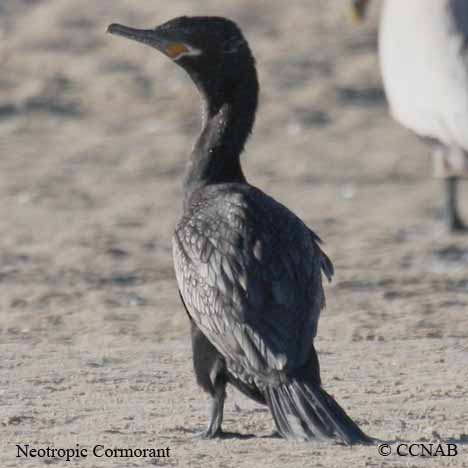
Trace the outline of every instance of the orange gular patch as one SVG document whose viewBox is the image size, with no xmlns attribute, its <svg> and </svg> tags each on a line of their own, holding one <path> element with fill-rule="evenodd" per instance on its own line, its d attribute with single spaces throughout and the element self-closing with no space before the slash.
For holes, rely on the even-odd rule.
<svg viewBox="0 0 468 468">
<path fill-rule="evenodd" d="M 166 47 L 165 52 L 170 58 L 175 59 L 179 57 L 180 55 L 189 53 L 191 52 L 190 50 L 185 44 L 181 43 L 173 43 Z"/>
</svg>

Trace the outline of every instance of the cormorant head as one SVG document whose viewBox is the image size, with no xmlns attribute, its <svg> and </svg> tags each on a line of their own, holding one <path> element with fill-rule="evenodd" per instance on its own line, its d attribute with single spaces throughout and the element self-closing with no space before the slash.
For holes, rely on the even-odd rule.
<svg viewBox="0 0 468 468">
<path fill-rule="evenodd" d="M 163 53 L 187 71 L 201 91 L 211 101 L 216 101 L 222 98 L 226 100 L 240 86 L 258 87 L 253 57 L 248 45 L 241 31 L 233 21 L 220 17 L 188 17 L 184 16 L 173 19 L 153 29 L 136 29 L 117 24 L 109 25 L 108 32 L 122 36 L 148 45 Z"/>
</svg>

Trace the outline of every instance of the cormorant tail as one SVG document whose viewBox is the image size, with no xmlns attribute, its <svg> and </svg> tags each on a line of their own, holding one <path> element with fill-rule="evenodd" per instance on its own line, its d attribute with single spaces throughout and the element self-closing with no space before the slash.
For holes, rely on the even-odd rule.
<svg viewBox="0 0 468 468">
<path fill-rule="evenodd" d="M 269 386 L 266 392 L 266 401 L 272 413 L 278 430 L 283 437 L 290 439 L 303 440 L 333 438 L 340 440 L 347 445 L 358 444 L 371 444 L 376 441 L 365 434 L 328 393 L 316 384 L 293 379 L 287 383 L 283 383 L 278 386 Z"/>
</svg>

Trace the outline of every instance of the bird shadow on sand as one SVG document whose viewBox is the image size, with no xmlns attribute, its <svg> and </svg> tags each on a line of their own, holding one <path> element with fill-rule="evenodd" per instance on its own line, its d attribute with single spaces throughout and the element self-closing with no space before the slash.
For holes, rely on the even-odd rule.
<svg viewBox="0 0 468 468">
<path fill-rule="evenodd" d="M 468 445 L 468 434 L 463 434 L 458 437 L 454 437 L 443 439 L 440 441 L 443 443 L 447 443 L 459 445 Z"/>
<path fill-rule="evenodd" d="M 385 95 L 383 89 L 379 87 L 362 88 L 362 89 L 351 87 L 337 87 L 336 91 L 339 102 L 345 105 L 378 106 L 383 105 L 386 101 Z"/>
<path fill-rule="evenodd" d="M 400 439 L 398 438 L 390 440 L 378 440 L 378 445 L 383 443 L 391 445 L 412 444 L 422 444 L 429 445 L 427 444 L 441 445 L 450 444 L 461 445 L 465 446 L 468 445 L 468 434 L 461 434 L 457 437 L 442 437 L 438 435 L 431 438 L 427 437 L 420 437 L 414 440 Z"/>
<path fill-rule="evenodd" d="M 176 432 L 190 434 L 191 438 L 199 440 L 240 440 L 263 439 L 281 439 L 280 433 L 275 432 L 265 435 L 245 434 L 234 432 L 224 431 L 213 439 L 205 438 L 203 437 L 201 432 L 194 429 L 190 429 L 183 427 L 172 428 L 171 432 Z"/>
<path fill-rule="evenodd" d="M 228 431 L 220 434 L 217 438 L 217 439 L 226 440 L 246 440 L 253 439 L 257 438 L 257 436 L 253 434 L 244 434 L 233 432 L 228 432 Z"/>
</svg>

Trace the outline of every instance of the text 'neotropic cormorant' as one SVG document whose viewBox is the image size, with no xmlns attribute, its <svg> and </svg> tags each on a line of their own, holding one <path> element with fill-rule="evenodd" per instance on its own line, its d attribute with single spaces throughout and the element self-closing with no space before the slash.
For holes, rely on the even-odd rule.
<svg viewBox="0 0 468 468">
<path fill-rule="evenodd" d="M 208 438 L 220 436 L 227 382 L 231 384 L 249 397 L 269 407 L 279 432 L 283 437 L 295 439 L 335 438 L 347 444 L 371 442 L 331 396 L 322 389 L 317 355 L 313 344 L 320 312 L 325 303 L 321 271 L 330 279 L 333 273 L 333 265 L 319 246 L 320 239 L 290 210 L 247 182 L 239 158 L 254 123 L 259 89 L 254 59 L 243 34 L 232 21 L 218 17 L 179 17 L 154 29 L 142 30 L 114 24 L 109 27 L 109 32 L 146 44 L 160 51 L 186 70 L 200 91 L 203 104 L 203 126 L 188 163 L 184 186 L 185 193 L 184 212 L 173 237 L 173 257 L 180 295 L 191 322 L 194 368 L 198 383 L 212 396 L 212 411 L 208 428 L 203 435 Z"/>
</svg>

